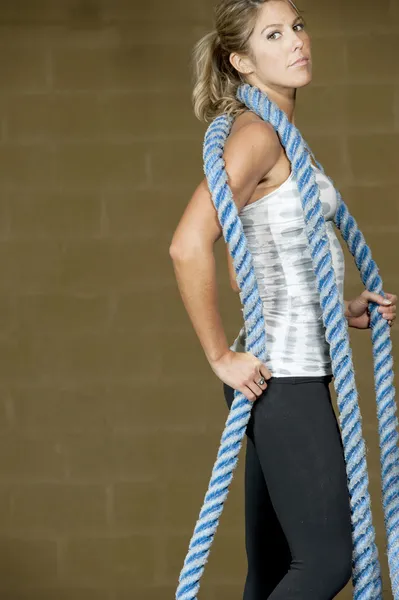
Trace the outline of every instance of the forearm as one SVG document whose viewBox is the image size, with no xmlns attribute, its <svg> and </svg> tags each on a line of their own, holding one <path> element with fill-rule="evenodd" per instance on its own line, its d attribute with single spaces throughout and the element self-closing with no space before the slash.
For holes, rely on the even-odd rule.
<svg viewBox="0 0 399 600">
<path fill-rule="evenodd" d="M 216 266 L 213 251 L 202 250 L 189 257 L 172 256 L 174 269 L 180 293 L 185 307 L 208 361 L 211 363 L 219 359 L 229 348 L 218 307 L 216 272 Z"/>
</svg>

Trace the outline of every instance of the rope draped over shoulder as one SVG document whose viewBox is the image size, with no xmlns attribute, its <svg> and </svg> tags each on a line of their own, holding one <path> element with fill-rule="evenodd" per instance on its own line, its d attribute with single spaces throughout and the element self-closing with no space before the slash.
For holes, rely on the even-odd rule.
<svg viewBox="0 0 399 600">
<path fill-rule="evenodd" d="M 344 451 L 351 508 L 353 547 L 352 569 L 353 597 L 357 600 L 382 600 L 381 574 L 372 518 L 365 444 L 363 436 L 347 322 L 336 282 L 320 198 L 320 192 L 311 164 L 312 153 L 296 127 L 288 121 L 287 115 L 258 88 L 245 84 L 238 87 L 237 98 L 251 110 L 274 127 L 287 154 L 300 192 L 306 232 L 322 309 L 326 339 L 329 343 Z M 266 361 L 266 337 L 263 311 L 252 260 L 243 229 L 229 186 L 223 158 L 224 146 L 233 122 L 231 117 L 220 115 L 208 127 L 204 141 L 204 168 L 212 198 L 233 261 L 243 306 L 246 335 L 246 349 L 262 362 Z M 389 325 L 378 311 L 378 305 L 370 305 L 375 387 L 379 432 L 383 506 L 387 538 L 388 559 L 393 599 L 399 600 L 399 455 L 393 365 Z M 233 403 L 227 419 L 208 488 L 180 575 L 176 598 L 182 600 L 196 600 L 200 581 L 234 473 L 253 404 L 243 394 L 235 390 Z M 354 258 L 366 289 L 383 295 L 382 281 L 363 235 L 337 190 L 338 205 L 334 221 Z M 318 161 L 317 166 L 324 172 Z"/>
</svg>

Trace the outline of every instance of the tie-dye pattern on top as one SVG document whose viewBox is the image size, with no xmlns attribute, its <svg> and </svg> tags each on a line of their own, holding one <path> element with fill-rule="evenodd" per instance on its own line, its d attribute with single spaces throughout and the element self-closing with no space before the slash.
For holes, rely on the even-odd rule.
<svg viewBox="0 0 399 600">
<path fill-rule="evenodd" d="M 325 331 L 310 251 L 306 234 L 300 194 L 292 172 L 290 177 L 275 191 L 244 207 L 239 214 L 252 257 L 266 324 L 266 343 L 267 357 L 266 364 L 274 377 L 291 376 L 328 375 L 332 374 L 328 343 L 325 338 Z M 337 199 L 334 187 L 325 175 L 314 166 L 322 204 L 338 288 L 343 302 L 344 273 L 345 267 L 343 250 L 335 232 L 333 220 L 337 207 Z M 245 328 L 243 327 L 230 349 L 239 352 L 245 351 Z"/>
</svg>

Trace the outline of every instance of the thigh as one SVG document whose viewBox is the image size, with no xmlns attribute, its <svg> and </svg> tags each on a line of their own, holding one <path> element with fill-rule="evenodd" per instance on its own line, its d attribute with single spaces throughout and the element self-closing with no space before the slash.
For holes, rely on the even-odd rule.
<svg viewBox="0 0 399 600">
<path fill-rule="evenodd" d="M 293 384 L 279 383 L 277 378 L 270 382 L 266 391 L 258 400 L 258 404 L 253 414 L 253 439 L 273 505 L 288 542 L 293 558 L 305 556 L 329 547 L 351 548 L 351 526 L 349 496 L 347 486 L 346 469 L 339 429 L 332 406 L 328 384 L 320 381 Z"/>
<path fill-rule="evenodd" d="M 268 572 L 277 580 L 285 573 L 289 566 L 291 557 L 287 541 L 273 506 L 263 473 L 257 452 L 253 442 L 249 436 L 247 439 L 245 469 L 245 517 L 246 549 L 250 566 L 259 565 L 263 566 L 266 561 L 269 566 Z M 264 569 L 259 572 L 264 576 Z"/>
<path fill-rule="evenodd" d="M 259 564 L 264 565 L 265 560 L 272 564 L 277 578 L 288 569 L 291 556 L 289 550 L 288 545 L 272 504 L 261 465 L 253 439 L 253 420 L 251 415 L 247 430 L 245 461 L 245 523 L 246 545 L 249 567 Z M 227 405 L 230 409 L 234 396 L 234 389 L 224 384 L 224 393 Z M 256 401 L 251 411 L 256 411 Z"/>
</svg>

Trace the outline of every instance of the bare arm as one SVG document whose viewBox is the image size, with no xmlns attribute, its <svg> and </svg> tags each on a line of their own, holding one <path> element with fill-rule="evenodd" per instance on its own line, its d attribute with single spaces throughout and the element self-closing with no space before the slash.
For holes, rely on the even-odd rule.
<svg viewBox="0 0 399 600">
<path fill-rule="evenodd" d="M 183 302 L 208 360 L 211 364 L 220 359 L 229 349 L 218 307 L 214 246 L 215 242 L 223 235 L 206 180 L 203 180 L 194 193 L 175 231 L 170 248 L 171 255 L 178 285 Z M 245 125 L 234 134 L 225 149 L 224 156 L 229 183 L 238 212 L 248 202 L 258 183 L 276 163 L 281 150 L 276 134 L 267 123 L 257 121 Z"/>
<path fill-rule="evenodd" d="M 229 276 L 231 286 L 233 290 L 234 291 L 238 293 L 240 289 L 237 283 L 236 276 L 233 259 L 232 258 L 230 254 L 228 246 L 226 244 L 227 257 L 227 261 Z"/>
<path fill-rule="evenodd" d="M 208 360 L 211 363 L 215 362 L 227 351 L 229 347 L 218 307 L 215 258 L 213 252 L 207 248 L 199 246 L 196 252 L 190 255 L 177 255 L 175 250 L 171 249 L 174 269 L 180 293 L 185 307 Z"/>
</svg>

